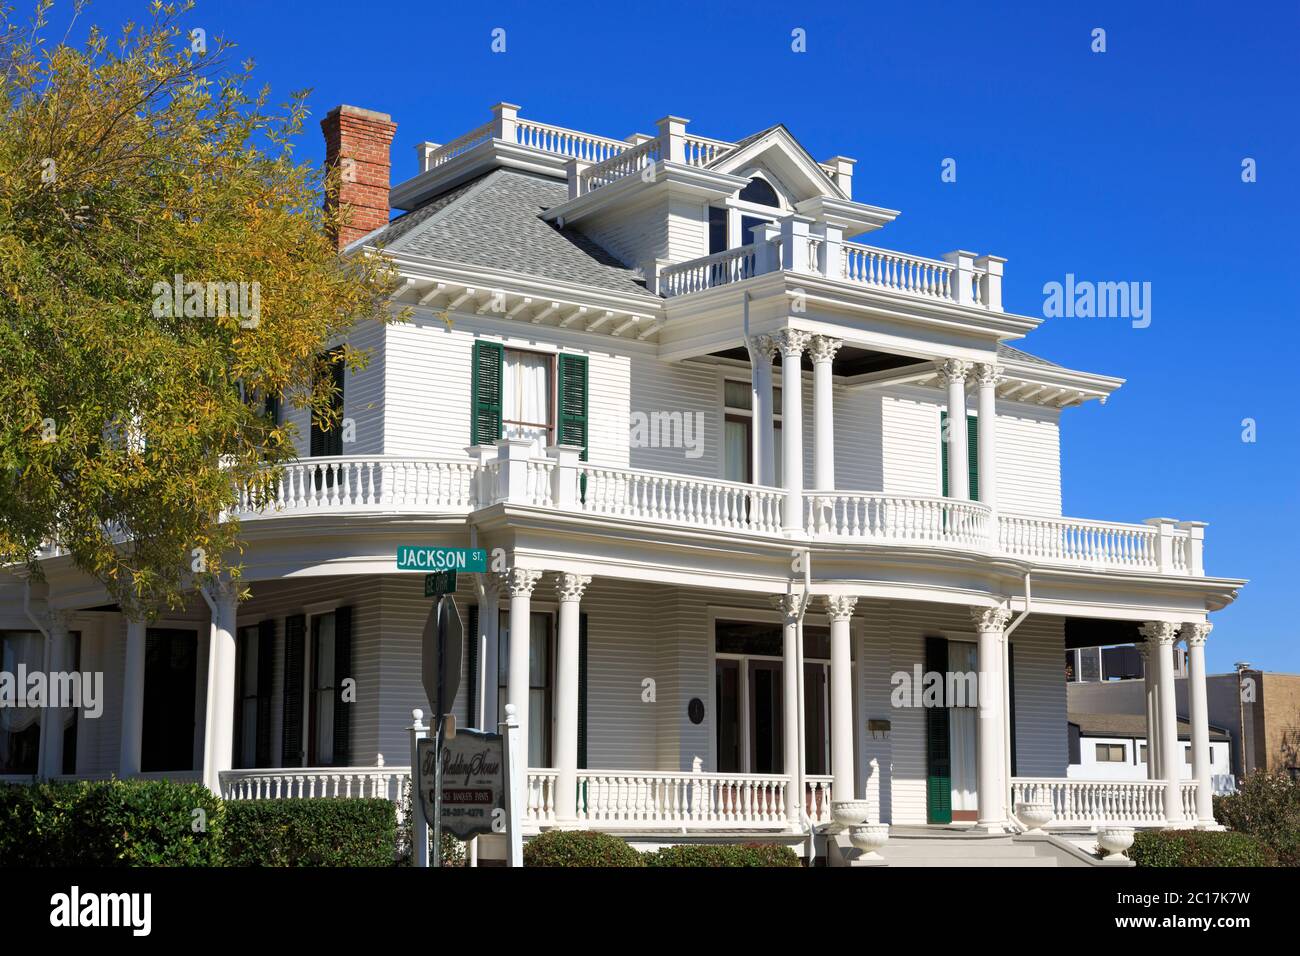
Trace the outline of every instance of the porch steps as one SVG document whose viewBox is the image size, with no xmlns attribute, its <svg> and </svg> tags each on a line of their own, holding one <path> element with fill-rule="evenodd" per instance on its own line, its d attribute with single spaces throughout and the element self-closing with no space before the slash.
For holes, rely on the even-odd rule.
<svg viewBox="0 0 1300 956">
<path fill-rule="evenodd" d="M 827 853 L 839 856 L 836 860 L 827 859 L 830 865 L 865 867 L 1015 867 L 1046 868 L 1106 865 L 1076 846 L 1045 834 L 987 834 L 958 829 L 915 827 L 893 827 L 888 842 L 879 852 L 880 861 L 860 860 L 843 834 L 832 840 Z"/>
</svg>

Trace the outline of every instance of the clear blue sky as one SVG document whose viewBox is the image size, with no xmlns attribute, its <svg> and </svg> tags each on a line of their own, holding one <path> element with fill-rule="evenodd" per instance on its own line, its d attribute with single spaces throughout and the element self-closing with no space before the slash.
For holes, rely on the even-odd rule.
<svg viewBox="0 0 1300 956">
<path fill-rule="evenodd" d="M 1005 307 L 1025 315 L 1043 315 L 1043 284 L 1073 273 L 1082 280 L 1151 282 L 1151 325 L 1137 330 L 1125 319 L 1054 318 L 1019 345 L 1064 364 L 1129 380 L 1104 408 L 1093 402 L 1063 415 L 1064 510 L 1067 515 L 1133 521 L 1157 515 L 1206 521 L 1208 573 L 1252 579 L 1236 604 L 1216 616 L 1209 648 L 1211 670 L 1223 671 L 1242 658 L 1268 670 L 1300 671 L 1300 559 L 1300 453 L 1297 299 L 1300 295 L 1298 102 L 1300 7 L 1295 1 L 1238 5 L 1198 3 L 922 3 L 483 3 L 203 0 L 186 21 L 235 40 L 277 94 L 308 86 L 316 120 L 340 101 L 388 112 L 397 120 L 394 180 L 414 174 L 417 141 L 446 141 L 486 121 L 495 101 L 519 103 L 523 116 L 617 137 L 654 130 L 654 120 L 669 113 L 687 117 L 701 134 L 730 140 L 782 121 L 816 157 L 855 156 L 854 198 L 904 212 L 872 242 L 934 257 L 956 247 L 1005 256 Z M 108 27 L 143 15 L 146 0 L 95 0 L 85 19 Z M 1091 30 L 1105 28 L 1107 52 L 1091 53 Z M 957 160 L 957 182 L 940 181 L 943 159 Z M 1242 183 L 1241 162 L 1257 161 L 1258 182 Z M 491 31 L 506 30 L 506 53 L 491 52 Z M 1242 442 L 1242 419 L 1257 421 L 1257 442 Z M 807 53 L 791 51 L 794 28 L 806 30 Z M 314 134 L 302 153 L 318 161 L 324 151 Z M 51 17 L 61 30 L 68 7 L 64 0 Z"/>
</svg>

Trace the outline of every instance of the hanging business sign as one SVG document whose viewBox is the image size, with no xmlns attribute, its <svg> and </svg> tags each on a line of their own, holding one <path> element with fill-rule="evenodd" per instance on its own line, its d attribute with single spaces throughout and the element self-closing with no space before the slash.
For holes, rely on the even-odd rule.
<svg viewBox="0 0 1300 956">
<path fill-rule="evenodd" d="M 419 741 L 419 793 L 426 821 L 440 819 L 442 832 L 450 833 L 463 840 L 475 835 L 505 831 L 505 761 L 503 735 L 472 730 L 459 730 L 453 738 L 442 740 L 440 762 L 435 762 L 435 740 L 427 739 Z M 441 799 L 435 802 L 434 796 L 440 789 Z M 501 821 L 494 832 L 494 819 Z"/>
</svg>

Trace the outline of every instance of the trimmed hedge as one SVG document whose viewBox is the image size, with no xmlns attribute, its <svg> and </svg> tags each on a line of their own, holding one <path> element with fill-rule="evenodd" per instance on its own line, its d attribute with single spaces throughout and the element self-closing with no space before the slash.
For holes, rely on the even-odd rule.
<svg viewBox="0 0 1300 956">
<path fill-rule="evenodd" d="M 64 866 L 118 867 L 123 866 L 220 866 L 225 832 L 225 804 L 202 785 L 157 781 L 113 781 L 0 786 L 0 866 L 19 867 Z"/>
<path fill-rule="evenodd" d="M 525 867 L 644 867 L 646 863 L 642 855 L 623 840 L 611 835 L 592 831 L 567 831 L 553 830 L 544 833 L 525 844 L 523 854 Z"/>
<path fill-rule="evenodd" d="M 381 798 L 365 799 L 316 798 L 242 801 L 226 804 L 225 863 L 231 866 L 303 867 L 310 866 L 381 867 L 393 865 L 396 836 L 396 813 L 392 802 Z"/>
<path fill-rule="evenodd" d="M 696 844 L 665 847 L 655 852 L 645 854 L 645 865 L 652 867 L 802 867 L 801 860 L 790 847 L 781 845 L 750 843 L 742 845 Z"/>
<path fill-rule="evenodd" d="M 1300 783 L 1283 774 L 1259 771 L 1243 778 L 1236 793 L 1214 798 L 1214 813 L 1216 821 L 1232 830 L 1253 836 L 1276 851 L 1282 866 L 1300 866 Z"/>
<path fill-rule="evenodd" d="M 1228 831 L 1162 830 L 1138 832 L 1127 855 L 1138 867 L 1271 867 L 1277 865 L 1277 855 L 1270 847 L 1255 838 L 1245 834 Z"/>
</svg>

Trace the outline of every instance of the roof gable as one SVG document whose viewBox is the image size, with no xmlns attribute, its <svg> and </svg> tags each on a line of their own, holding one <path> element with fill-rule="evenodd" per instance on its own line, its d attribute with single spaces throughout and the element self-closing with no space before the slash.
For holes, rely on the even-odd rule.
<svg viewBox="0 0 1300 956">
<path fill-rule="evenodd" d="M 757 164 L 769 169 L 787 188 L 796 192 L 798 200 L 825 195 L 847 200 L 849 198 L 783 125 L 779 124 L 744 138 L 733 148 L 709 164 L 708 168 L 718 172 L 741 175 L 743 171 Z"/>
</svg>

